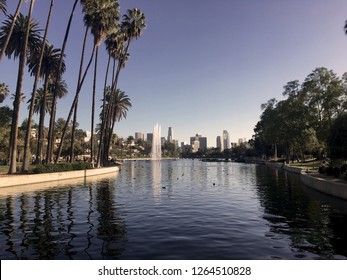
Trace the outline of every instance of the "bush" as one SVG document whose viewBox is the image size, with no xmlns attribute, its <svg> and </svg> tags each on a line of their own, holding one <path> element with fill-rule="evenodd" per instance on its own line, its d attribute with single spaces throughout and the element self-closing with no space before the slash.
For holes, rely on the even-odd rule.
<svg viewBox="0 0 347 280">
<path fill-rule="evenodd" d="M 32 170 L 33 173 L 36 174 L 48 173 L 59 172 L 72 171 L 79 170 L 92 169 L 92 165 L 90 163 L 84 162 L 76 162 L 72 163 L 68 163 L 50 164 L 42 164 L 35 166 Z"/>
</svg>

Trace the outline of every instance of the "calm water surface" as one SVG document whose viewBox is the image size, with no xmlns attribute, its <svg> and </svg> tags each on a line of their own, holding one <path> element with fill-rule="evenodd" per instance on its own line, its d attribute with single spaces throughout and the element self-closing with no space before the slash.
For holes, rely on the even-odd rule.
<svg viewBox="0 0 347 280">
<path fill-rule="evenodd" d="M 195 160 L 164 161 L 157 162 L 134 161 L 125 163 L 120 173 L 110 178 L 91 183 L 83 183 L 29 192 L 19 192 L 8 195 L 3 193 L 0 197 L 0 259 L 6 259 L 347 259 L 347 202 L 318 193 L 301 184 L 298 176 L 262 166 L 233 163 L 206 163 Z"/>
</svg>

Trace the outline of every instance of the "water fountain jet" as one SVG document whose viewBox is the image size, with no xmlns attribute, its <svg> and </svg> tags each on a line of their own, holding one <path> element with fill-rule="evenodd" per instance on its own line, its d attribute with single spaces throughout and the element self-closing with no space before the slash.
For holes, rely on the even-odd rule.
<svg viewBox="0 0 347 280">
<path fill-rule="evenodd" d="M 154 126 L 152 143 L 151 158 L 153 160 L 161 160 L 161 125 L 160 127 L 158 123 Z"/>
</svg>

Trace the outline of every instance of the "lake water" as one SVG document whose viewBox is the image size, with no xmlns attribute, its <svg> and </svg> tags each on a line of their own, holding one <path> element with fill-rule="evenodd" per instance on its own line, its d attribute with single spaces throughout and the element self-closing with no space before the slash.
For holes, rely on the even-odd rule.
<svg viewBox="0 0 347 280">
<path fill-rule="evenodd" d="M 121 171 L 116 176 L 90 183 L 76 183 L 72 185 L 52 187 L 48 189 L 23 192 L 19 190 L 10 194 L 0 196 L 0 259 L 268 259 L 347 259 L 347 202 L 314 191 L 301 184 L 298 176 L 261 165 L 243 164 L 227 162 L 208 163 L 196 160 L 150 161 L 129 161 L 124 163 Z"/>
</svg>

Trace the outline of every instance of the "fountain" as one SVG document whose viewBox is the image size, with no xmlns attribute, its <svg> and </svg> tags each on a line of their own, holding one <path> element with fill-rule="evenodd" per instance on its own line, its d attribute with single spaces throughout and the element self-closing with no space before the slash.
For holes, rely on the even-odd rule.
<svg viewBox="0 0 347 280">
<path fill-rule="evenodd" d="M 153 133 L 152 146 L 151 156 L 152 160 L 160 160 L 161 158 L 161 128 L 157 123 L 154 127 Z"/>
</svg>

